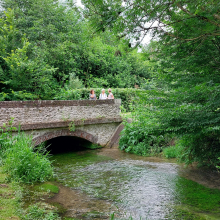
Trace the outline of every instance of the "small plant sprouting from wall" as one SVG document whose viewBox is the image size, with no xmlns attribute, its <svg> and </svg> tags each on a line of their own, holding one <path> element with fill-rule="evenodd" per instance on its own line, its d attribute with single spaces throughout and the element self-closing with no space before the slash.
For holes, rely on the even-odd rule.
<svg viewBox="0 0 220 220">
<path fill-rule="evenodd" d="M 68 115 L 68 116 L 64 114 L 64 111 L 62 114 L 62 120 L 64 121 L 68 121 L 70 119 L 70 115 Z"/>
<path fill-rule="evenodd" d="M 14 120 L 14 119 L 12 116 L 11 118 L 7 123 L 3 123 L 2 127 L 1 125 L 0 127 L 0 131 L 3 132 L 5 129 L 5 132 L 10 132 L 18 130 L 17 129 L 17 128 L 13 126 Z"/>
<path fill-rule="evenodd" d="M 69 125 L 69 130 L 72 132 L 76 131 L 75 130 L 75 123 L 74 122 L 70 122 Z"/>
<path fill-rule="evenodd" d="M 84 126 L 84 123 L 86 119 L 84 118 L 83 117 L 80 121 L 80 126 Z"/>
</svg>

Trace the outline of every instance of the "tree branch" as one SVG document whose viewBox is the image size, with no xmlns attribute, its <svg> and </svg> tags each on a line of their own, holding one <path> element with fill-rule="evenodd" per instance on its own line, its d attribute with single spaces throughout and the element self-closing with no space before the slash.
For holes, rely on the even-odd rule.
<svg viewBox="0 0 220 220">
<path fill-rule="evenodd" d="M 193 38 L 186 39 L 179 37 L 176 36 L 170 33 L 163 30 L 164 33 L 172 37 L 183 40 L 184 41 L 193 41 L 201 38 L 207 36 L 220 36 L 220 33 L 209 33 L 203 34 L 197 37 Z"/>
<path fill-rule="evenodd" d="M 217 19 L 220 20 L 220 16 L 217 14 L 212 15 Z"/>
<path fill-rule="evenodd" d="M 220 23 L 219 25 L 218 23 L 207 18 L 203 16 L 197 15 L 196 13 L 196 15 L 187 10 L 188 9 L 182 8 L 184 7 L 179 4 L 181 3 L 177 3 L 177 7 L 183 11 L 187 14 L 198 18 L 201 20 L 207 21 L 208 22 L 216 26 L 220 27 Z M 220 21 L 220 17 L 216 14 L 213 16 L 217 16 L 217 20 L 218 18 Z"/>
</svg>

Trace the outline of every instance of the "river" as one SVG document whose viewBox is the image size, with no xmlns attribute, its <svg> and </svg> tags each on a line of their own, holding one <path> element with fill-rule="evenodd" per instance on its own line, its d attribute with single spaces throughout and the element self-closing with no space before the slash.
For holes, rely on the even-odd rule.
<svg viewBox="0 0 220 220">
<path fill-rule="evenodd" d="M 64 207 L 65 211 L 61 216 L 70 219 L 126 219 L 144 220 L 147 219 L 151 220 L 155 219 L 159 220 L 168 219 L 220 219 L 220 175 L 214 171 L 198 169 L 194 167 L 185 168 L 182 164 L 178 164 L 173 160 L 168 160 L 163 158 L 143 157 L 123 152 L 117 149 L 104 149 L 78 151 L 72 152 L 55 154 L 52 158 L 56 176 L 60 192 L 46 202 L 53 204 L 57 203 Z"/>
</svg>

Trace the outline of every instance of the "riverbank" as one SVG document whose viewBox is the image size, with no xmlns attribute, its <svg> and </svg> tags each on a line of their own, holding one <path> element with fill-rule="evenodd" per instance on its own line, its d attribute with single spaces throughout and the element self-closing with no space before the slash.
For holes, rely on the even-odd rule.
<svg viewBox="0 0 220 220">
<path fill-rule="evenodd" d="M 13 219 L 14 220 L 39 220 L 43 219 L 48 220 L 59 220 L 60 218 L 57 214 L 61 208 L 61 207 L 54 206 L 44 202 L 45 200 L 50 198 L 54 196 L 55 194 L 59 192 L 59 188 L 51 183 L 50 182 L 40 183 L 36 183 L 33 185 L 27 184 L 23 184 L 16 182 L 9 182 L 7 179 L 7 175 L 3 173 L 1 166 L 0 169 L 0 219 L 3 220 Z"/>
<path fill-rule="evenodd" d="M 2 167 L 0 167 L 0 219 L 11 219 L 18 220 L 20 219 L 18 215 L 19 210 L 21 207 L 20 201 L 21 199 L 22 190 L 21 185 L 20 187 L 18 183 L 8 183 L 6 179 L 8 179 L 7 178 L 6 174 L 3 174 L 2 169 Z"/>
</svg>

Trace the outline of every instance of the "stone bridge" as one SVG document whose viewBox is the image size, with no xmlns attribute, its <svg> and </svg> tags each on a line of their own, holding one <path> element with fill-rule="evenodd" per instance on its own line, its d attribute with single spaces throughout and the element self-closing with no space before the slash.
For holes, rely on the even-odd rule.
<svg viewBox="0 0 220 220">
<path fill-rule="evenodd" d="M 14 118 L 13 122 L 13 126 L 18 128 L 20 125 L 20 130 L 32 135 L 35 146 L 43 142 L 56 137 L 65 136 L 73 136 L 82 138 L 99 145 L 112 147 L 118 145 L 120 131 L 124 128 L 121 124 L 122 120 L 120 116 L 120 111 L 121 99 L 115 99 L 113 100 L 89 100 L 47 101 L 49 100 L 41 101 L 4 101 L 0 102 L 0 126 L 7 122 L 12 118 Z"/>
</svg>

